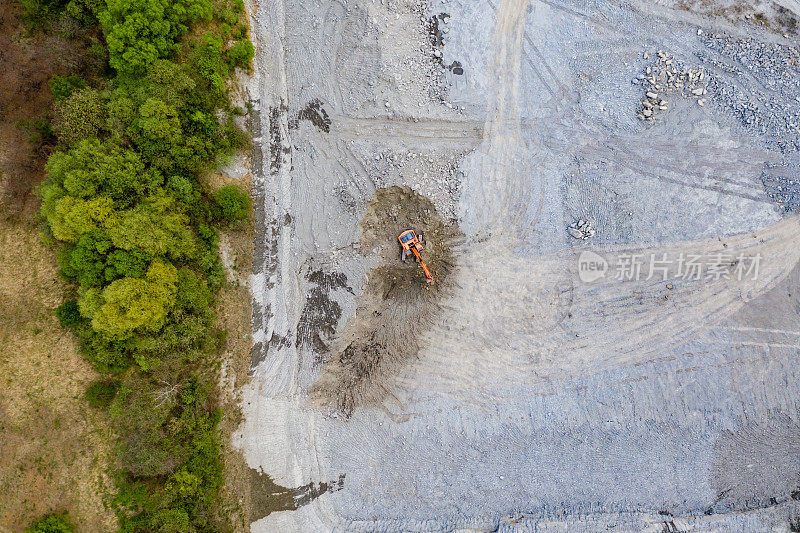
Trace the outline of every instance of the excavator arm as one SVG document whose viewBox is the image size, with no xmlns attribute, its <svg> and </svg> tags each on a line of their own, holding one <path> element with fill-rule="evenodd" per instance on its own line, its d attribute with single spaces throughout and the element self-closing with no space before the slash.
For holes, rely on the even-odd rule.
<svg viewBox="0 0 800 533">
<path fill-rule="evenodd" d="M 429 283 L 434 281 L 433 277 L 430 272 L 416 247 L 412 247 L 411 249 L 423 270 L 426 278 Z"/>
</svg>

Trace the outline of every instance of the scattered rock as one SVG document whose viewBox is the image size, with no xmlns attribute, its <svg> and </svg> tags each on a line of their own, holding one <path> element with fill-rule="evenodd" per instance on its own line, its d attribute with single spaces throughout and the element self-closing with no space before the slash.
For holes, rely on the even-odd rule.
<svg viewBox="0 0 800 533">
<path fill-rule="evenodd" d="M 567 230 L 572 237 L 577 239 L 586 240 L 594 236 L 596 232 L 589 221 L 581 219 L 568 226 Z"/>
<path fill-rule="evenodd" d="M 652 122 L 656 117 L 656 111 L 663 112 L 668 110 L 667 101 L 661 98 L 660 94 L 679 94 L 685 98 L 699 98 L 707 93 L 706 87 L 700 84 L 704 79 L 704 73 L 699 67 L 685 69 L 671 56 L 659 49 L 656 54 L 657 58 L 652 64 L 645 67 L 644 75 L 638 75 L 631 83 L 643 85 L 645 92 L 646 99 L 642 99 L 640 108 L 637 112 L 637 118 Z M 649 55 L 646 51 L 642 56 L 646 61 Z M 705 98 L 702 103 L 697 103 L 702 106 L 705 102 Z"/>
</svg>

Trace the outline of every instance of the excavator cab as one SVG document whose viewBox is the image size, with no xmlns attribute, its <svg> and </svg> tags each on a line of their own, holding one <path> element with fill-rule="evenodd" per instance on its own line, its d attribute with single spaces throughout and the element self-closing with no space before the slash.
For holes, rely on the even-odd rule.
<svg viewBox="0 0 800 533">
<path fill-rule="evenodd" d="M 405 261 L 406 256 L 413 255 L 422 268 L 428 283 L 432 283 L 434 281 L 432 276 L 420 254 L 424 247 L 422 243 L 422 233 L 418 237 L 413 229 L 409 229 L 398 235 L 398 240 L 401 246 L 401 260 Z"/>
<path fill-rule="evenodd" d="M 419 252 L 423 249 L 423 245 L 413 229 L 409 229 L 400 234 L 398 238 L 402 247 L 406 252 L 410 252 L 411 247 L 414 246 L 418 247 Z"/>
</svg>

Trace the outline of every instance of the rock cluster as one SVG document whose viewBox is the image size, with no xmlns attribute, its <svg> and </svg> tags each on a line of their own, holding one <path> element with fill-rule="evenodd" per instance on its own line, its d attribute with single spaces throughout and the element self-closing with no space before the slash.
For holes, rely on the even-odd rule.
<svg viewBox="0 0 800 533">
<path fill-rule="evenodd" d="M 668 109 L 668 102 L 663 98 L 669 94 L 678 94 L 685 98 L 695 98 L 699 106 L 705 105 L 706 99 L 705 72 L 699 68 L 683 68 L 671 55 L 659 50 L 653 62 L 645 67 L 644 73 L 637 76 L 631 81 L 644 87 L 645 96 L 642 100 L 637 115 L 640 120 L 653 122 L 658 114 Z M 650 59 L 650 55 L 646 52 L 642 55 L 646 61 Z"/>
<path fill-rule="evenodd" d="M 595 235 L 595 230 L 589 221 L 582 219 L 580 219 L 569 226 L 567 229 L 570 235 L 574 238 L 583 240 L 587 240 Z"/>
</svg>

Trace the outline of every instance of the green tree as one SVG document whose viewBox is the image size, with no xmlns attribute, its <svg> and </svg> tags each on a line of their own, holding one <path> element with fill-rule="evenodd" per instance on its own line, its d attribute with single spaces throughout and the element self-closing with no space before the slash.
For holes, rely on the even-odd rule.
<svg viewBox="0 0 800 533">
<path fill-rule="evenodd" d="M 114 281 L 104 288 L 101 293 L 86 291 L 81 301 L 81 313 L 91 319 L 93 328 L 111 339 L 128 339 L 136 329 L 154 332 L 163 327 L 167 314 L 175 304 L 177 288 L 177 272 L 174 266 L 161 260 L 153 260 L 144 278 L 124 278 Z"/>
<path fill-rule="evenodd" d="M 53 513 L 46 515 L 35 522 L 25 530 L 25 533 L 72 533 L 76 531 L 75 527 L 70 520 L 66 512 L 60 513 Z"/>
<path fill-rule="evenodd" d="M 114 209 L 113 200 L 106 197 L 99 197 L 89 200 L 67 196 L 53 199 L 43 192 L 43 211 L 49 223 L 54 236 L 60 240 L 68 242 L 76 242 L 82 234 L 106 227 L 110 222 Z"/>
<path fill-rule="evenodd" d="M 250 68 L 250 64 L 254 57 L 255 51 L 253 44 L 248 40 L 242 40 L 237 42 L 227 51 L 227 55 L 229 63 L 232 67 L 236 67 L 248 69 Z"/>
<path fill-rule="evenodd" d="M 210 20 L 213 12 L 213 3 L 209 0 L 106 0 L 107 10 L 99 14 L 99 18 L 105 34 L 110 54 L 110 65 L 121 74 L 139 76 L 144 75 L 149 67 L 159 59 L 167 58 L 176 51 L 178 46 L 176 42 L 188 29 L 187 24 L 200 20 Z"/>
<path fill-rule="evenodd" d="M 69 263 L 70 269 L 82 287 L 99 287 L 105 282 L 106 256 L 113 247 L 107 232 L 100 230 L 95 230 L 81 235 L 70 255 Z"/>
<path fill-rule="evenodd" d="M 107 256 L 106 263 L 106 268 L 104 272 L 105 281 L 112 281 L 120 277 L 127 277 L 138 278 L 143 277 L 152 258 L 149 254 L 137 249 L 129 250 L 124 250 L 116 249 Z"/>
<path fill-rule="evenodd" d="M 224 44 L 221 37 L 206 31 L 199 40 L 192 45 L 191 62 L 190 70 L 198 79 L 198 86 L 204 91 L 203 108 L 213 108 L 226 99 L 227 93 L 224 80 L 229 76 L 229 68 L 224 56 Z"/>
<path fill-rule="evenodd" d="M 189 226 L 189 220 L 185 212 L 186 206 L 162 193 L 152 196 L 134 208 L 120 213 L 109 232 L 115 246 L 124 250 L 140 250 L 152 256 L 167 256 L 174 259 L 193 258 L 196 252 L 196 240 Z"/>
<path fill-rule="evenodd" d="M 182 268 L 178 270 L 177 293 L 177 306 L 196 314 L 200 315 L 209 308 L 213 300 L 213 296 L 205 281 L 194 272 L 186 268 Z"/>
<path fill-rule="evenodd" d="M 132 205 L 137 199 L 163 184 L 163 177 L 155 171 L 147 169 L 140 156 L 135 152 L 123 149 L 113 142 L 102 142 L 96 139 L 83 140 L 74 148 L 66 152 L 56 152 L 49 158 L 46 168 L 48 179 L 42 187 L 42 194 L 46 210 L 48 201 L 56 200 L 64 196 L 91 199 L 103 196 L 113 199 L 120 206 Z"/>
<path fill-rule="evenodd" d="M 174 146 L 182 144 L 183 132 L 178 110 L 162 101 L 154 98 L 149 98 L 138 108 L 138 113 L 128 132 L 145 158 L 161 170 L 173 170 L 176 155 Z"/>
</svg>

